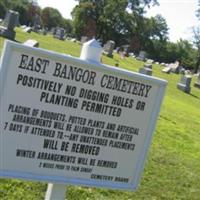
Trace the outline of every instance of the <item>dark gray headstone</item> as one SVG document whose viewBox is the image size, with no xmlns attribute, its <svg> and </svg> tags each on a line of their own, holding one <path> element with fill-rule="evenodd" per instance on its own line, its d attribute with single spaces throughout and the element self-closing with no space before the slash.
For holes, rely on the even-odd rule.
<svg viewBox="0 0 200 200">
<path fill-rule="evenodd" d="M 60 40 L 64 40 L 65 34 L 65 29 L 61 28 L 56 28 L 54 31 L 53 37 L 59 39 Z"/>
<path fill-rule="evenodd" d="M 115 46 L 115 42 L 111 40 L 108 40 L 104 46 L 103 45 L 104 52 L 107 56 L 112 57 L 113 55 L 113 51 Z"/>
<path fill-rule="evenodd" d="M 190 85 L 192 78 L 190 75 L 182 75 L 180 81 L 177 85 L 177 87 L 178 89 L 183 91 L 187 93 L 190 93 L 191 88 Z"/>
<path fill-rule="evenodd" d="M 152 76 L 152 69 L 143 67 L 139 69 L 139 73 L 144 74 L 150 76 Z"/>
<path fill-rule="evenodd" d="M 140 51 L 138 56 L 137 59 L 140 60 L 144 61 L 147 57 L 147 53 L 144 51 Z"/>
<path fill-rule="evenodd" d="M 33 18 L 33 31 L 38 33 L 38 32 L 41 28 L 41 20 L 39 15 L 37 13 Z"/>
<path fill-rule="evenodd" d="M 195 82 L 194 86 L 200 89 L 200 72 L 197 78 L 197 82 Z"/>
<path fill-rule="evenodd" d="M 130 46 L 131 45 L 126 44 L 128 45 L 122 45 L 121 48 L 123 51 L 123 55 L 125 56 L 129 56 Z"/>
<path fill-rule="evenodd" d="M 19 13 L 11 10 L 9 10 L 6 14 L 5 20 L 4 21 L 3 26 L 0 27 L 0 36 L 6 37 L 7 38 L 13 40 L 15 39 L 16 32 L 14 30 L 15 26 L 18 25 L 19 17 Z"/>
<path fill-rule="evenodd" d="M 179 73 L 184 75 L 185 73 L 185 69 L 183 68 L 182 67 L 179 71 Z"/>
</svg>

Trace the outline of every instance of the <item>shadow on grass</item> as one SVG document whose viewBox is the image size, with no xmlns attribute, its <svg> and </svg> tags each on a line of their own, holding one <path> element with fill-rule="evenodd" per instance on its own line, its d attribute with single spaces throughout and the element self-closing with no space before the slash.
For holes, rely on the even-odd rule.
<svg viewBox="0 0 200 200">
<path fill-rule="evenodd" d="M 199 97 L 193 94 L 188 94 L 191 96 L 197 99 L 200 99 Z"/>
</svg>

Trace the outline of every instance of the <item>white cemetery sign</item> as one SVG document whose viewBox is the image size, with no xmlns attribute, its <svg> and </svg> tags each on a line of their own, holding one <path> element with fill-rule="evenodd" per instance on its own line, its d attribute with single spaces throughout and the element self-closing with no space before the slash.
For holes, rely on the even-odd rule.
<svg viewBox="0 0 200 200">
<path fill-rule="evenodd" d="M 0 68 L 0 109 L 1 113 L 0 158 L 0 177 L 8 177 L 68 184 L 75 184 L 110 188 L 136 190 L 143 168 L 148 149 L 150 144 L 166 86 L 166 81 L 104 65 L 100 63 L 91 62 L 68 56 L 7 41 L 4 47 Z"/>
</svg>

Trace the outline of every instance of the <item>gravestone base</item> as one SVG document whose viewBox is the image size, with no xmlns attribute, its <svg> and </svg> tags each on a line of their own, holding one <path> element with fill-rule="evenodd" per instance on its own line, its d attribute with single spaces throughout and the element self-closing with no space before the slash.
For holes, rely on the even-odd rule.
<svg viewBox="0 0 200 200">
<path fill-rule="evenodd" d="M 144 74 L 150 76 L 152 76 L 152 69 L 148 68 L 140 68 L 139 71 L 139 73 Z"/>
<path fill-rule="evenodd" d="M 184 91 L 186 93 L 190 93 L 191 87 L 187 87 L 186 85 L 179 83 L 178 82 L 177 87 L 178 89 Z"/>
<path fill-rule="evenodd" d="M 108 57 L 113 58 L 113 54 L 111 54 L 107 52 L 103 51 L 103 54 L 107 56 Z"/>
<path fill-rule="evenodd" d="M 195 82 L 197 83 L 194 83 L 194 87 L 199 88 L 200 90 L 200 83 L 199 82 Z"/>
<path fill-rule="evenodd" d="M 54 38 L 64 41 L 64 36 L 61 36 L 56 34 L 55 33 Z"/>
<path fill-rule="evenodd" d="M 0 36 L 13 40 L 15 39 L 16 32 L 11 30 L 8 30 L 7 28 L 0 26 Z"/>
</svg>

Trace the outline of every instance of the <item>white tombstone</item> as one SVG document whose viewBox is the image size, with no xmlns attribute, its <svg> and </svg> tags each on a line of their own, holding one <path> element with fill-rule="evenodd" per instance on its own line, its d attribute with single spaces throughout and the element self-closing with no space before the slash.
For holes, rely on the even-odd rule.
<svg viewBox="0 0 200 200">
<path fill-rule="evenodd" d="M 180 81 L 177 85 L 177 88 L 180 90 L 184 91 L 186 93 L 190 93 L 191 88 L 190 85 L 192 78 L 190 75 L 182 75 Z"/>
<path fill-rule="evenodd" d="M 200 89 L 200 72 L 197 78 L 197 80 L 194 85 L 195 87 Z"/>
<path fill-rule="evenodd" d="M 31 39 L 28 40 L 23 43 L 23 44 L 31 47 L 39 47 L 39 42 L 35 40 Z"/>
</svg>

